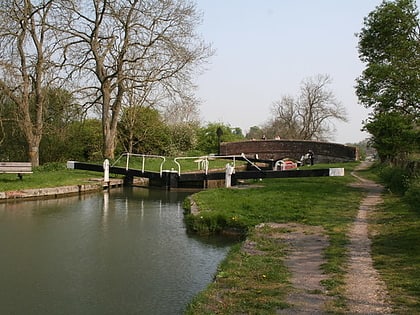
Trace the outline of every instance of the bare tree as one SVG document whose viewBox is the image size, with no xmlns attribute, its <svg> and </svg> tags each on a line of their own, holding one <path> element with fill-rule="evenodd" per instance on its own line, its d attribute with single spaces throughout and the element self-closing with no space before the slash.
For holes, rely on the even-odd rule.
<svg viewBox="0 0 420 315">
<path fill-rule="evenodd" d="M 280 136 L 287 139 L 295 139 L 299 138 L 300 121 L 295 100 L 292 96 L 283 96 L 280 101 L 275 101 L 272 106 L 273 119 L 267 124 L 265 134 L 272 136 Z"/>
<path fill-rule="evenodd" d="M 33 166 L 39 165 L 39 146 L 43 132 L 44 113 L 47 105 L 44 94 L 47 87 L 51 87 L 55 78 L 56 60 L 59 56 L 57 43 L 55 39 L 55 33 L 49 24 L 54 15 L 54 11 L 58 9 L 59 1 L 51 1 L 12 0 L 3 1 L 0 5 L 0 90 L 16 107 L 15 117 L 27 141 L 29 158 Z"/>
<path fill-rule="evenodd" d="M 325 140 L 330 138 L 334 129 L 333 120 L 347 121 L 345 108 L 336 99 L 332 91 L 328 89 L 328 85 L 332 82 L 328 75 L 319 75 L 314 77 L 308 78 L 302 81 L 299 95 L 296 99 L 290 96 L 283 96 L 281 100 L 273 103 L 272 108 L 273 118 L 266 127 L 273 134 L 292 139 L 313 140 Z"/>
<path fill-rule="evenodd" d="M 71 75 L 80 74 L 82 90 L 89 99 L 89 103 L 98 107 L 102 117 L 104 149 L 103 153 L 106 158 L 113 158 L 116 143 L 117 125 L 122 107 L 128 106 L 127 102 L 136 92 L 141 100 L 140 104 L 155 104 L 160 100 L 168 96 L 182 92 L 179 88 L 181 82 L 187 87 L 192 85 L 191 79 L 198 66 L 212 54 L 210 47 L 204 44 L 193 30 L 200 20 L 194 4 L 189 1 L 173 0 L 117 0 L 113 1 L 85 0 L 66 8 L 71 14 L 65 27 L 69 36 L 69 41 L 65 55 L 75 66 Z M 130 92 L 130 97 L 125 96 Z"/>
<path fill-rule="evenodd" d="M 200 119 L 199 118 L 198 100 L 192 95 L 182 95 L 182 97 L 178 99 L 173 99 L 173 102 L 168 103 L 165 107 L 163 113 L 163 117 L 166 123 L 171 125 L 178 124 L 198 123 Z"/>
</svg>

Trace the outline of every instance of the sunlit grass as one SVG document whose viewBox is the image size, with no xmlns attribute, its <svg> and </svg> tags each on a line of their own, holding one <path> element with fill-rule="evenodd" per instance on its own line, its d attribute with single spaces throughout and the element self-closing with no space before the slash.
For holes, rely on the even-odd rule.
<svg viewBox="0 0 420 315">
<path fill-rule="evenodd" d="M 58 164 L 59 163 L 45 167 L 39 167 L 34 169 L 32 174 L 23 174 L 23 180 L 19 179 L 16 174 L 0 174 L 0 191 L 8 191 L 26 189 L 44 188 L 83 184 L 88 183 L 90 178 L 100 178 L 103 176 L 101 173 L 67 169 L 64 163 Z"/>
<path fill-rule="evenodd" d="M 374 265 L 379 271 L 384 280 L 391 295 L 392 301 L 396 306 L 398 314 L 420 314 L 420 308 L 420 212 L 416 211 L 409 207 L 396 196 L 386 195 L 384 204 L 378 208 L 374 215 L 374 225 L 372 229 L 374 233 L 372 246 L 373 250 Z"/>
<path fill-rule="evenodd" d="M 274 239 L 265 238 L 260 235 L 253 234 L 248 237 L 250 242 L 254 242 L 259 245 L 254 249 L 260 253 L 254 256 L 241 250 L 240 245 L 236 245 L 225 260 L 219 267 L 218 273 L 214 282 L 209 286 L 207 290 L 196 297 L 193 302 L 188 307 L 186 314 L 273 314 L 274 310 L 286 307 L 285 298 L 289 286 L 288 279 L 288 272 L 283 263 L 284 252 L 284 248 L 277 243 Z"/>
<path fill-rule="evenodd" d="M 326 263 L 323 268 L 330 278 L 323 283 L 327 290 L 336 297 L 334 309 L 344 306 L 344 298 L 339 286 L 343 285 L 347 257 L 346 247 L 348 243 L 347 232 L 357 213 L 364 192 L 347 185 L 355 180 L 350 174 L 356 163 L 344 165 L 347 175 L 343 177 L 324 177 L 273 179 L 253 182 L 257 187 L 245 189 L 223 189 L 202 191 L 192 196 L 201 211 L 197 216 L 187 215 L 186 221 L 190 229 L 205 233 L 214 232 L 231 227 L 248 231 L 248 237 L 257 237 L 252 231 L 254 226 L 266 222 L 286 223 L 293 222 L 324 227 L 329 237 L 329 245 L 325 251 Z M 268 248 L 264 255 L 249 257 L 235 248 L 221 267 L 222 276 L 194 301 L 189 307 L 187 314 L 211 314 L 211 308 L 216 307 L 218 313 L 244 313 L 273 314 L 277 309 L 285 307 L 284 297 L 288 292 L 288 272 L 284 268 L 282 247 L 277 243 Z M 270 268 L 275 268 L 278 275 L 275 294 L 269 292 L 262 298 L 258 299 L 255 292 L 265 292 L 265 282 L 255 281 L 260 273 L 270 273 Z M 257 301 L 264 300 L 264 307 Z M 241 276 L 237 277 L 238 272 Z"/>
</svg>

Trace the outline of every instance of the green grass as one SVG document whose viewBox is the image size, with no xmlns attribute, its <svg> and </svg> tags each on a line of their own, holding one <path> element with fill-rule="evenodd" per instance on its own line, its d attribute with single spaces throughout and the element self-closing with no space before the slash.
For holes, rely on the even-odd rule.
<svg viewBox="0 0 420 315">
<path fill-rule="evenodd" d="M 103 176 L 101 173 L 67 169 L 64 163 L 55 163 L 44 166 L 38 167 L 33 170 L 33 174 L 23 174 L 23 180 L 19 179 L 16 174 L 0 174 L 0 191 L 7 191 L 27 189 L 43 188 L 64 186 L 82 184 L 87 183 L 89 178 L 100 178 Z"/>
<path fill-rule="evenodd" d="M 284 301 L 286 292 L 289 285 L 287 279 L 288 272 L 283 263 L 284 252 L 284 248 L 278 245 L 273 239 L 265 238 L 263 239 L 259 236 L 253 235 L 248 239 L 252 242 L 258 242 L 259 246 L 255 249 L 263 253 L 259 255 L 251 255 L 240 250 L 240 245 L 235 245 L 225 260 L 219 267 L 218 273 L 214 282 L 209 286 L 207 290 L 198 295 L 188 307 L 186 314 L 273 314 L 273 310 L 283 308 L 287 306 Z"/>
<path fill-rule="evenodd" d="M 261 182 L 257 181 L 253 182 L 259 187 L 247 189 L 222 189 L 208 190 L 197 193 L 193 197 L 200 209 L 200 217 L 189 216 L 190 220 L 196 220 L 201 225 L 201 221 L 206 218 L 224 217 L 227 225 L 231 223 L 236 227 L 242 227 L 246 228 L 254 226 L 262 222 L 298 222 L 313 225 L 321 225 L 329 229 L 348 224 L 353 219 L 361 194 L 360 190 L 348 186 L 354 179 L 348 175 L 344 177 L 324 177 L 302 178 L 267 179 Z M 191 223 L 190 227 L 198 232 L 202 232 Z"/>
<path fill-rule="evenodd" d="M 345 164 L 347 176 L 343 177 L 329 177 L 274 179 L 254 182 L 259 187 L 244 189 L 222 189 L 202 191 L 192 197 L 200 209 L 200 213 L 195 216 L 187 214 L 186 221 L 190 229 L 200 233 L 218 232 L 228 227 L 240 228 L 248 232 L 248 237 L 257 237 L 252 232 L 253 227 L 259 223 L 268 222 L 286 223 L 293 222 L 324 227 L 329 237 L 330 243 L 324 254 L 328 262 L 323 267 L 329 278 L 324 284 L 332 295 L 336 296 L 336 304 L 329 307 L 333 309 L 343 307 L 344 302 L 340 287 L 343 283 L 347 258 L 345 246 L 348 242 L 347 232 L 355 217 L 361 200 L 365 193 L 358 189 L 349 187 L 348 184 L 356 180 L 348 174 L 356 164 Z M 287 279 L 288 275 L 282 264 L 283 251 L 276 243 L 263 255 L 248 257 L 235 248 L 222 266 L 217 276 L 218 280 L 192 302 L 186 314 L 227 313 L 225 314 L 248 313 L 254 314 L 256 309 L 263 314 L 272 314 L 277 309 L 285 307 L 284 298 L 288 291 Z M 279 278 L 267 287 L 275 287 L 276 295 L 270 291 L 265 295 L 265 282 L 260 286 L 257 280 L 259 274 L 273 274 L 272 267 Z M 264 300 L 263 304 L 244 303 L 244 302 Z M 265 296 L 257 299 L 255 291 Z M 223 273 L 223 281 L 219 280 L 220 272 Z M 242 287 L 240 295 L 236 290 Z M 221 299 L 220 294 L 226 295 Z M 260 310 L 262 304 L 266 306 Z M 241 276 L 237 277 L 238 272 Z"/>
<path fill-rule="evenodd" d="M 384 204 L 380 206 L 374 214 L 374 224 L 372 228 L 374 232 L 372 247 L 374 265 L 379 271 L 386 284 L 398 314 L 420 314 L 420 211 L 412 209 L 397 196 L 389 194 L 385 196 Z"/>
</svg>

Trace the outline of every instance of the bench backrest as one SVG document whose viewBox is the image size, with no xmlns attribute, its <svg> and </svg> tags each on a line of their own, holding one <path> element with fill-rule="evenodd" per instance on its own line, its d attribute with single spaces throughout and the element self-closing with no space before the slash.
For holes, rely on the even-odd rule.
<svg viewBox="0 0 420 315">
<path fill-rule="evenodd" d="M 30 162 L 0 162 L 0 172 L 7 172 L 16 173 L 23 172 L 21 173 L 28 172 L 32 172 L 32 166 Z"/>
</svg>

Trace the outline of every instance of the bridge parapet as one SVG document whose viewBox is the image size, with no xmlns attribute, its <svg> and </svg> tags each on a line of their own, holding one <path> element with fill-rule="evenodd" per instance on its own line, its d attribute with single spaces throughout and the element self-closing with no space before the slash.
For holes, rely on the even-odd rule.
<svg viewBox="0 0 420 315">
<path fill-rule="evenodd" d="M 282 140 L 254 140 L 234 142 L 225 142 L 220 144 L 220 155 L 237 155 L 243 153 L 248 157 L 252 158 L 256 158 L 257 155 L 259 159 L 268 160 L 274 160 L 274 161 L 286 158 L 298 160 L 311 149 L 314 153 L 315 161 L 317 163 L 329 163 L 354 161 L 358 159 L 357 148 L 335 143 L 301 140 Z"/>
</svg>

